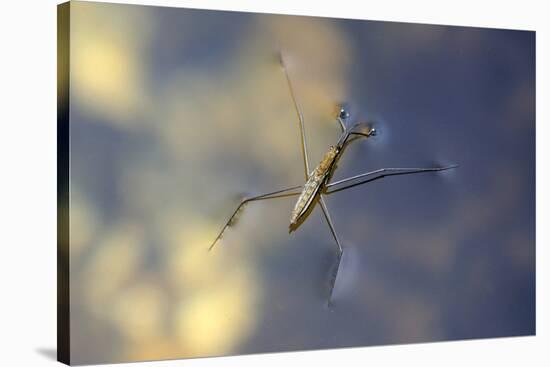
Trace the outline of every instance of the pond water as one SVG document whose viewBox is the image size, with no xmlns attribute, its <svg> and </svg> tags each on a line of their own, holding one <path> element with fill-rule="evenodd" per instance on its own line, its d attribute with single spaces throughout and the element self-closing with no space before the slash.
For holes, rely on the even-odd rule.
<svg viewBox="0 0 550 367">
<path fill-rule="evenodd" d="M 533 32 L 145 7 L 72 2 L 71 97 L 71 345 L 75 363 L 93 363 L 420 342 L 535 334 L 535 37 Z M 379 130 L 376 137 L 353 141 L 340 159 L 334 180 L 385 167 L 428 167 L 457 164 L 459 168 L 443 172 L 388 177 L 326 196 L 327 204 L 345 250 L 331 308 L 327 307 L 331 271 L 336 259 L 336 246 L 318 205 L 299 229 L 289 234 L 288 225 L 296 197 L 250 202 L 211 253 L 206 250 L 243 197 L 305 183 L 298 121 L 277 54 L 282 51 L 304 116 L 312 165 L 317 163 L 340 135 L 335 116 L 342 102 L 350 109 L 350 121 L 369 121 Z"/>
</svg>

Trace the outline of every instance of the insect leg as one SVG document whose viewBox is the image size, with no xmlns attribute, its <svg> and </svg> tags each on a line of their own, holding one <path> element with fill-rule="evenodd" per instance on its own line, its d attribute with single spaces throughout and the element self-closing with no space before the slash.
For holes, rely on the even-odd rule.
<svg viewBox="0 0 550 367">
<path fill-rule="evenodd" d="M 346 128 L 344 123 L 342 119 L 339 116 L 337 119 L 339 123 L 343 133 L 344 131 L 345 133 Z"/>
<path fill-rule="evenodd" d="M 341 104 L 339 112 L 337 116 L 337 121 L 338 121 L 343 133 L 346 131 L 346 128 L 344 120 L 346 120 L 349 118 L 349 114 L 345 106 Z"/>
<path fill-rule="evenodd" d="M 328 194 L 344 190 L 353 187 L 378 179 L 388 176 L 410 174 L 426 172 L 442 171 L 458 167 L 458 165 L 450 165 L 452 166 L 427 168 L 383 168 L 350 177 L 330 183 L 325 186 L 327 190 L 325 194 Z"/>
<path fill-rule="evenodd" d="M 289 75 L 285 65 L 282 53 L 280 55 L 280 61 L 285 74 L 286 79 L 289 89 L 292 100 L 299 120 L 300 126 L 302 149 L 305 171 L 305 177 L 307 181 L 310 172 L 309 163 L 307 143 L 304 120 L 303 115 L 301 111 L 295 95 Z"/>
<path fill-rule="evenodd" d="M 334 271 L 331 279 L 329 295 L 328 304 L 330 306 L 333 291 L 338 273 L 343 253 L 343 248 L 336 233 L 336 231 L 325 202 L 322 194 L 319 199 L 320 204 L 325 218 L 329 226 L 332 235 L 337 245 L 337 258 L 336 267 Z"/>
<path fill-rule="evenodd" d="M 237 207 L 231 216 L 227 221 L 209 248 L 209 252 L 219 240 L 222 236 L 225 231 L 231 224 L 234 218 L 244 205 L 248 203 L 248 202 L 264 200 L 286 197 L 290 196 L 299 195 L 301 191 L 292 192 L 302 188 L 301 184 L 300 186 L 295 186 L 259 195 L 243 199 Z"/>
</svg>

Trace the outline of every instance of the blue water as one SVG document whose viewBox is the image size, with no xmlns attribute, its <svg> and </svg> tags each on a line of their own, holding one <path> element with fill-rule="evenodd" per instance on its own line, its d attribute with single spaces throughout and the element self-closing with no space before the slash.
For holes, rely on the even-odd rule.
<svg viewBox="0 0 550 367">
<path fill-rule="evenodd" d="M 155 24 L 153 35 L 142 52 L 151 100 L 136 128 L 126 129 L 110 122 L 110 117 L 82 108 L 77 98 L 71 106 L 72 180 L 75 188 L 91 202 L 105 228 L 129 222 L 141 228 L 143 256 L 136 278 L 148 273 L 160 289 L 166 286 L 162 273 L 171 254 L 162 244 L 167 241 L 165 221 L 169 219 L 192 233 L 193 223 L 206 222 L 219 229 L 243 196 L 263 193 L 304 182 L 298 125 L 283 77 L 274 57 L 281 48 L 296 67 L 290 68 L 306 121 L 312 164 L 316 164 L 330 144 L 338 140 L 338 125 L 327 112 L 324 122 L 314 118 L 319 108 L 329 109 L 344 101 L 351 112 L 350 121 L 369 120 L 379 131 L 377 137 L 353 141 L 339 162 L 335 180 L 384 167 L 428 167 L 459 164 L 457 169 L 436 173 L 388 177 L 325 197 L 345 251 L 335 290 L 333 307 L 327 309 L 328 287 L 337 249 L 318 206 L 296 232 L 288 234 L 288 220 L 296 197 L 250 203 L 212 256 L 219 256 L 228 277 L 244 263 L 256 270 L 251 278 L 259 290 L 251 331 L 225 353 L 233 354 L 525 335 L 535 334 L 535 36 L 533 32 L 348 20 L 315 19 L 314 24 L 324 32 L 313 32 L 306 38 L 284 34 L 286 18 L 278 16 L 147 7 L 142 9 Z M 315 82 L 328 77 L 323 71 L 331 69 L 332 58 L 342 78 L 343 94 L 328 92 L 327 107 L 315 93 L 325 94 Z M 111 332 L 107 324 L 104 330 L 81 338 L 83 347 Z M 277 43 L 269 37 L 272 22 L 282 30 Z M 309 18 L 299 18 L 291 26 L 306 29 L 311 26 Z M 82 352 L 84 361 L 97 361 L 100 353 Z M 80 261 L 84 269 L 95 250 L 93 245 Z M 345 54 L 338 54 L 334 38 L 345 44 Z M 182 296 L 173 291 L 167 304 Z M 112 351 L 111 359 L 126 360 Z M 168 100 L 177 91 L 182 99 Z M 311 70 L 305 78 L 299 70 Z M 225 257 L 232 251 L 240 257 Z"/>
</svg>

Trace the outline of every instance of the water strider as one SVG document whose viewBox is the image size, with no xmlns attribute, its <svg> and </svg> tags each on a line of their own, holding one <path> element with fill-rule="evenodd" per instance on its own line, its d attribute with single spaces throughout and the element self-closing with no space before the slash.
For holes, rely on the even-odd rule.
<svg viewBox="0 0 550 367">
<path fill-rule="evenodd" d="M 336 119 L 342 130 L 341 134 L 335 145 L 331 146 L 319 164 L 311 172 L 309 160 L 303 115 L 298 104 L 286 66 L 281 54 L 280 62 L 285 75 L 289 91 L 299 120 L 306 184 L 294 186 L 243 199 L 221 230 L 209 248 L 210 251 L 221 237 L 226 229 L 232 224 L 235 217 L 246 203 L 250 202 L 299 195 L 298 199 L 291 213 L 290 220 L 289 232 L 293 232 L 306 218 L 318 201 L 337 247 L 337 264 L 331 279 L 328 302 L 330 304 L 342 256 L 344 251 L 336 231 L 323 196 L 368 182 L 385 176 L 440 171 L 457 167 L 457 165 L 443 167 L 421 168 L 383 168 L 363 173 L 333 182 L 330 180 L 333 172 L 346 144 L 353 140 L 352 136 L 370 138 L 376 135 L 376 129 L 366 122 L 360 122 L 347 126 L 349 114 L 342 106 Z"/>
</svg>

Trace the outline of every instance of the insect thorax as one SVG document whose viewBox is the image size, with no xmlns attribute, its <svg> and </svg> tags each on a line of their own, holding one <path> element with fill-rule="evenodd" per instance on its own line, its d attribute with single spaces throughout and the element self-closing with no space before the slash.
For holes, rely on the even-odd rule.
<svg viewBox="0 0 550 367">
<path fill-rule="evenodd" d="M 338 153 L 338 149 L 336 147 L 332 146 L 331 146 L 329 150 L 325 155 L 315 170 L 312 174 L 316 174 L 322 176 L 326 174 L 330 169 Z"/>
</svg>

